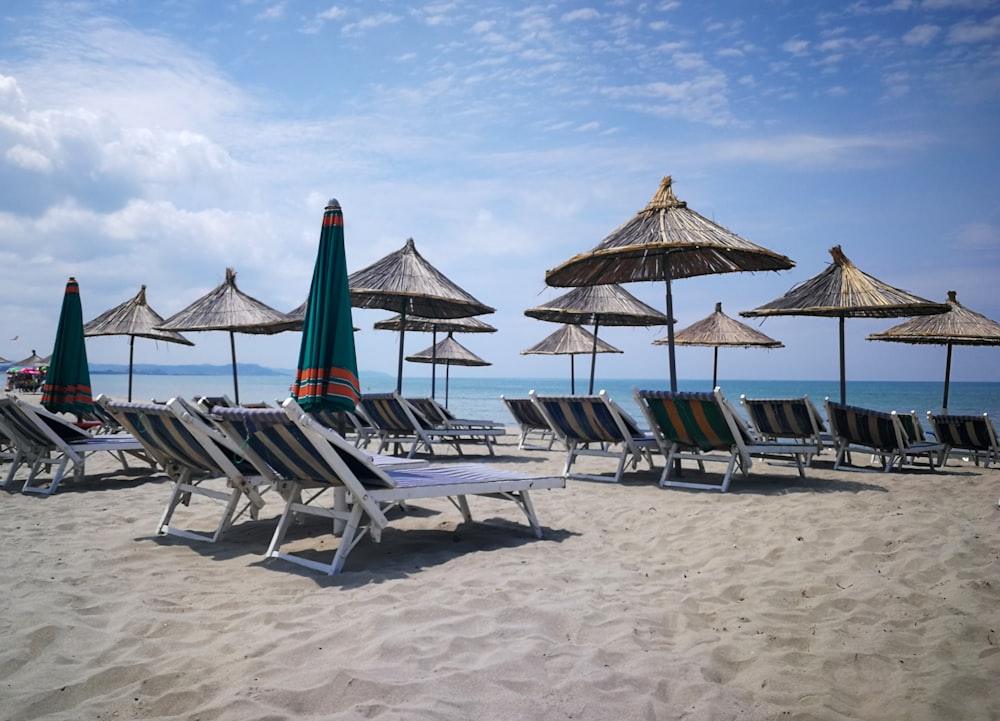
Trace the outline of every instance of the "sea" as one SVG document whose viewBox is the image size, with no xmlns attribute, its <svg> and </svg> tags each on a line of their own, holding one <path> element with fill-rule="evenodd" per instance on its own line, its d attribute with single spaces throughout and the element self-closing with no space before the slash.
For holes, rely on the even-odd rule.
<svg viewBox="0 0 1000 721">
<path fill-rule="evenodd" d="M 526 397 L 531 389 L 542 395 L 568 395 L 571 391 L 569 378 L 450 378 L 447 385 L 440 376 L 434 383 L 434 397 L 457 417 L 494 420 L 514 424 L 500 397 Z M 907 412 L 915 410 L 922 419 L 927 411 L 940 412 L 943 398 L 943 381 L 847 381 L 847 403 L 877 410 Z M 174 396 L 225 395 L 235 400 L 232 376 L 223 375 L 137 375 L 133 377 L 133 401 L 166 400 Z M 727 380 L 719 382 L 723 393 L 739 411 L 739 395 L 757 398 L 787 398 L 808 395 L 822 412 L 824 398 L 839 399 L 839 380 L 826 381 Z M 1000 420 L 1000 382 L 954 382 L 950 385 L 948 411 L 955 414 L 988 414 Z M 241 403 L 281 401 L 289 396 L 291 379 L 280 375 L 245 375 L 239 377 L 239 399 Z M 641 415 L 633 399 L 632 389 L 667 390 L 670 383 L 663 379 L 597 379 L 594 393 L 604 390 L 624 409 L 641 421 Z M 124 399 L 128 394 L 128 376 L 124 374 L 92 374 L 91 381 L 93 393 Z M 403 377 L 402 388 L 403 397 L 428 397 L 432 395 L 431 377 Z M 367 377 L 361 373 L 362 393 L 387 392 L 395 389 L 395 378 L 381 373 Z M 711 380 L 681 380 L 677 389 L 684 391 L 711 391 Z M 589 379 L 576 380 L 576 393 L 586 393 Z"/>
</svg>

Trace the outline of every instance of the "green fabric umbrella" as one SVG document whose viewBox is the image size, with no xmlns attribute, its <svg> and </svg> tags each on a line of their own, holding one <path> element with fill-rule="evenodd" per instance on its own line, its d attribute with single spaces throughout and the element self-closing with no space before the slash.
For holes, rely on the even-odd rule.
<svg viewBox="0 0 1000 721">
<path fill-rule="evenodd" d="M 66 286 L 54 347 L 42 391 L 41 404 L 52 412 L 65 412 L 77 414 L 92 413 L 94 409 L 83 327 L 83 318 L 78 283 L 71 276 Z"/>
<path fill-rule="evenodd" d="M 354 411 L 360 395 L 344 243 L 343 216 L 339 202 L 331 198 L 324 212 L 318 252 L 304 318 L 296 379 L 291 394 L 305 410 Z"/>
</svg>

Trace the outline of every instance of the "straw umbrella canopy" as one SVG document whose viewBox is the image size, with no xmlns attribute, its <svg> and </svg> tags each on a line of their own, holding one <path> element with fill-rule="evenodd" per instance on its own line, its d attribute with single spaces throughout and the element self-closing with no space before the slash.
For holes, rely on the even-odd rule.
<svg viewBox="0 0 1000 721">
<path fill-rule="evenodd" d="M 422 257 L 417 251 L 413 239 L 409 238 L 401 249 L 352 274 L 348 277 L 352 306 L 363 308 L 379 308 L 399 313 L 403 322 L 400 329 L 397 382 L 397 392 L 401 392 L 406 317 L 414 315 L 427 318 L 450 319 L 480 315 L 495 312 L 495 308 L 482 303 L 454 283 Z"/>
<path fill-rule="evenodd" d="M 134 347 L 135 338 L 139 337 L 191 346 L 195 344 L 176 331 L 160 330 L 156 327 L 165 320 L 149 306 L 146 299 L 146 285 L 143 284 L 136 296 L 115 307 L 108 310 L 84 325 L 84 335 L 88 337 L 118 335 L 127 335 L 129 339 L 129 358 L 128 401 L 132 401 Z"/>
<path fill-rule="evenodd" d="M 473 367 L 474 366 L 488 366 L 492 364 L 481 358 L 455 340 L 450 332 L 445 339 L 418 353 L 406 357 L 406 361 L 432 364 L 432 368 L 438 364 L 444 364 L 446 369 L 445 406 L 448 407 L 448 393 L 450 369 L 452 365 Z"/>
<path fill-rule="evenodd" d="M 714 348 L 712 388 L 716 388 L 717 382 L 718 353 L 719 347 L 741 347 L 784 348 L 782 343 L 722 313 L 722 302 L 717 302 L 713 314 L 692 324 L 686 328 L 675 333 L 675 341 L 676 345 L 705 346 Z M 668 343 L 667 337 L 652 340 L 652 344 L 661 345 Z"/>
<path fill-rule="evenodd" d="M 38 356 L 36 351 L 32 350 L 31 355 L 23 359 L 12 364 L 13 367 L 24 368 L 37 368 L 48 365 L 51 359 L 51 355 L 45 358 Z"/>
<path fill-rule="evenodd" d="M 160 330 L 182 331 L 228 331 L 230 339 L 235 401 L 239 402 L 237 366 L 235 343 L 235 333 L 270 335 L 296 328 L 296 323 L 285 314 L 240 291 L 236 284 L 236 271 L 227 267 L 225 280 L 217 287 L 156 327 Z"/>
<path fill-rule="evenodd" d="M 957 292 L 951 289 L 948 293 L 947 303 L 950 308 L 949 312 L 931 316 L 917 317 L 882 332 L 869 335 L 867 340 L 873 340 L 913 344 L 947 345 L 947 348 L 942 409 L 947 411 L 949 396 L 952 351 L 953 345 L 984 346 L 1000 346 L 1000 324 L 980 314 L 966 308 L 957 301 Z"/>
<path fill-rule="evenodd" d="M 41 404 L 50 411 L 73 413 L 78 416 L 94 411 L 88 361 L 83 330 L 82 309 L 79 286 L 75 278 L 70 277 L 65 288 L 52 356 L 42 389 Z"/>
<path fill-rule="evenodd" d="M 437 331 L 452 333 L 492 333 L 498 331 L 495 327 L 475 317 L 469 317 L 449 319 L 438 319 L 409 316 L 405 322 L 405 330 L 420 332 L 430 332 L 432 336 L 432 348 L 437 347 Z M 396 315 L 389 318 L 375 323 L 374 328 L 380 330 L 390 330 L 398 332 L 403 329 L 404 324 L 402 316 Z M 436 363 L 432 363 L 432 374 L 431 397 L 436 398 Z"/>
<path fill-rule="evenodd" d="M 534 345 L 520 352 L 521 355 L 533 354 L 554 355 L 569 355 L 571 362 L 571 394 L 575 394 L 575 355 L 599 353 L 623 353 L 623 351 L 600 339 L 580 326 L 572 324 L 564 324 L 561 328 Z"/>
<path fill-rule="evenodd" d="M 664 281 L 666 294 L 666 316 L 673 318 L 672 279 L 744 271 L 785 270 L 795 266 L 791 259 L 749 241 L 697 213 L 674 196 L 671 176 L 666 176 L 647 207 L 613 231 L 591 250 L 573 257 L 546 273 L 546 283 L 555 286 L 580 286 L 641 281 Z M 677 390 L 674 331 L 672 324 L 668 324 L 669 367 L 671 390 Z"/>
<path fill-rule="evenodd" d="M 835 317 L 839 319 L 840 403 L 846 403 L 846 376 L 844 331 L 846 317 L 879 318 L 891 318 L 930 315 L 947 312 L 950 308 L 947 304 L 929 301 L 887 284 L 861 271 L 849 260 L 838 245 L 829 250 L 834 262 L 818 275 L 797 285 L 782 296 L 753 310 L 740 312 L 742 317 L 797 316 Z"/>
<path fill-rule="evenodd" d="M 525 316 L 551 322 L 593 325 L 593 338 L 589 393 L 593 393 L 596 359 L 596 342 L 600 326 L 639 326 L 670 325 L 667 316 L 639 300 L 618 285 L 609 284 L 579 287 L 545 304 L 526 310 Z"/>
</svg>

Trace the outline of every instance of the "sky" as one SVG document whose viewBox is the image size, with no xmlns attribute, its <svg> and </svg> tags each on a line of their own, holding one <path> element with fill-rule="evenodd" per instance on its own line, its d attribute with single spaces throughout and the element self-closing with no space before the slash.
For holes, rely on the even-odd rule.
<svg viewBox="0 0 1000 721">
<path fill-rule="evenodd" d="M 85 321 L 134 296 L 145 283 L 149 305 L 166 319 L 218 285 L 232 266 L 240 290 L 284 312 L 301 304 L 308 292 L 326 200 L 336 197 L 343 206 L 348 269 L 354 272 L 403 247 L 409 237 L 426 260 L 497 313 L 481 317 L 498 331 L 456 338 L 492 366 L 451 371 L 454 377 L 561 377 L 568 373 L 568 358 L 519 354 L 559 328 L 523 313 L 570 290 L 545 286 L 545 271 L 594 246 L 648 203 L 666 174 L 687 206 L 747 239 L 796 261 L 791 271 L 694 277 L 673 282 L 674 310 L 678 330 L 711 314 L 715 307 L 784 343 L 781 350 L 722 349 L 719 379 L 837 379 L 837 320 L 799 317 L 743 320 L 738 313 L 768 302 L 826 269 L 835 244 L 865 273 L 929 300 L 943 301 L 952 289 L 965 307 L 1000 321 L 1000 0 L 899 0 L 805 3 L 789 0 L 430 2 L 294 0 L 79 0 L 2 4 L 0 17 L 0 355 L 10 360 L 51 352 L 66 280 L 73 275 L 80 286 Z M 866 336 L 906 320 L 848 320 L 845 329 L 848 379 L 939 380 L 943 375 L 945 348 L 865 341 Z M 625 353 L 598 357 L 597 377 L 667 379 L 667 350 L 650 342 L 666 333 L 661 328 L 603 328 L 599 335 Z M 229 363 L 226 333 L 187 333 L 194 348 L 136 339 L 136 363 Z M 389 312 L 354 309 L 359 369 L 395 374 L 399 335 L 371 328 Z M 294 369 L 301 336 L 295 333 L 236 338 L 239 362 Z M 956 348 L 951 379 L 1000 381 L 1000 348 Z M 679 378 L 711 378 L 712 349 L 677 348 Z M 128 363 L 128 338 L 106 337 L 87 341 L 90 363 Z M 662 283 L 632 283 L 625 289 L 655 308 L 665 308 Z M 409 333 L 406 354 L 429 347 L 431 335 Z M 427 377 L 430 367 L 407 363 L 406 374 Z"/>
</svg>

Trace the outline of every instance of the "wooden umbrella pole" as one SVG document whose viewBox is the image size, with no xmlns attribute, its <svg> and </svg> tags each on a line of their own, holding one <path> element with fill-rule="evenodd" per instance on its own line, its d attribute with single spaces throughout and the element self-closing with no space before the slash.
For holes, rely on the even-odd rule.
<svg viewBox="0 0 1000 721">
<path fill-rule="evenodd" d="M 668 334 L 668 349 L 670 384 L 670 388 L 672 392 L 677 392 L 677 385 L 675 355 L 675 336 L 673 322 L 673 307 L 669 255 L 665 260 L 666 305 L 666 309 Z"/>
<path fill-rule="evenodd" d="M 404 351 L 404 345 L 406 314 L 405 302 L 400 313 L 401 320 L 398 358 L 397 381 L 396 390 L 398 394 L 402 394 L 401 388 L 402 382 Z"/>
<path fill-rule="evenodd" d="M 950 377 L 953 343 L 947 343 L 946 365 L 942 411 L 947 412 L 949 397 Z"/>
<path fill-rule="evenodd" d="M 230 335 L 231 353 L 233 370 L 234 392 L 234 400 L 238 407 L 240 403 L 238 385 L 237 362 L 235 344 L 235 331 L 229 330 Z"/>
<path fill-rule="evenodd" d="M 591 358 L 591 362 L 589 386 L 588 394 L 593 395 L 594 391 L 594 384 L 596 360 L 597 348 L 597 338 L 599 326 L 599 320 L 595 319 L 594 325 L 593 340 Z"/>
<path fill-rule="evenodd" d="M 128 383 L 128 402 L 132 402 L 133 378 L 134 343 L 135 336 L 130 334 L 129 376 Z"/>
<path fill-rule="evenodd" d="M 436 324 L 432 326 L 432 362 L 431 360 L 432 370 L 431 398 L 436 399 Z"/>
<path fill-rule="evenodd" d="M 840 361 L 840 404 L 846 404 L 846 374 L 845 351 L 845 315 L 839 316 L 839 332 L 840 354 L 839 363 Z"/>
<path fill-rule="evenodd" d="M 448 399 L 450 379 L 450 362 L 445 362 L 446 370 L 446 377 L 445 400 L 445 408 L 448 409 Z"/>
<path fill-rule="evenodd" d="M 570 355 L 571 363 L 571 395 L 575 395 L 575 355 L 571 353 Z"/>
<path fill-rule="evenodd" d="M 713 375 L 712 388 L 713 392 L 717 385 L 717 376 L 718 354 L 719 351 L 718 346 L 714 346 L 714 352 Z"/>
</svg>

